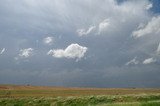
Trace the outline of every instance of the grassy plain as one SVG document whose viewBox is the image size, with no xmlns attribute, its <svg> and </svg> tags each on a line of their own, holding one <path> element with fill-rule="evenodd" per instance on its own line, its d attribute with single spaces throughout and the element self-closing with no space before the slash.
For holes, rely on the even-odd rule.
<svg viewBox="0 0 160 106">
<path fill-rule="evenodd" d="M 160 89 L 150 89 L 126 88 L 117 88 L 119 89 L 113 88 L 75 88 L 55 87 L 35 86 L 27 86 L 7 85 L 0 85 L 0 106 L 160 106 Z"/>
</svg>

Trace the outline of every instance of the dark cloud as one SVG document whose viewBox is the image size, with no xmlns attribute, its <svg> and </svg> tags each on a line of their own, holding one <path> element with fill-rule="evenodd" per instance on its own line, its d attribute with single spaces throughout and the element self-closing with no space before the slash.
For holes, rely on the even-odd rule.
<svg viewBox="0 0 160 106">
<path fill-rule="evenodd" d="M 157 49 L 160 42 L 159 33 L 159 24 L 152 24 L 155 28 L 147 34 L 143 32 L 144 36 L 137 38 L 133 37 L 133 33 L 139 30 L 143 30 L 152 21 L 153 17 L 159 18 L 151 10 L 147 10 L 146 6 L 150 5 L 152 2 L 145 0 L 136 0 L 132 1 L 126 0 L 118 0 L 118 2 L 114 0 L 103 0 L 101 1 L 97 0 L 93 1 L 87 0 L 38 0 L 40 1 L 32 0 L 0 0 L 0 51 L 5 47 L 5 51 L 0 56 L 0 83 L 29 84 L 39 85 L 68 86 L 101 87 L 159 87 L 159 70 L 160 58 Z M 66 56 L 61 56 L 62 58 L 56 58 L 47 54 L 49 50 L 64 50 L 71 44 L 78 44 L 82 47 L 87 47 L 87 51 L 83 55 L 77 62 L 75 58 L 63 58 Z M 20 53 L 25 50 L 28 50 L 29 48 L 33 49 L 29 56 L 24 51 L 25 58 L 20 58 Z M 53 39 L 52 44 L 48 45 L 44 43 L 44 39 L 48 37 Z M 157 60 L 149 64 L 143 64 L 144 60 L 148 59 L 153 58 Z M 71 49 L 67 54 L 77 55 L 81 53 Z M 136 57 L 137 64 L 126 65 L 126 63 L 134 59 Z"/>
</svg>

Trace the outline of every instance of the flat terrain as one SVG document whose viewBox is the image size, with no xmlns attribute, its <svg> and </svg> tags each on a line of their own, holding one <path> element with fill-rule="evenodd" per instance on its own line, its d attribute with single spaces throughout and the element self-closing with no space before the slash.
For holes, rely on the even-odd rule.
<svg viewBox="0 0 160 106">
<path fill-rule="evenodd" d="M 0 85 L 0 106 L 160 106 L 160 89 L 154 89 L 124 88 L 117 88 L 119 89 L 113 88 L 75 88 L 55 87 L 37 86 L 11 85 Z"/>
<path fill-rule="evenodd" d="M 37 86 L 24 86 L 18 85 L 20 86 L 14 85 L 0 85 L 0 97 L 8 96 L 15 97 L 37 97 L 41 96 L 46 97 L 55 97 L 62 96 L 60 97 L 75 96 L 81 96 L 98 95 L 120 95 L 137 94 L 155 94 L 160 93 L 160 89 L 143 89 L 133 88 L 127 89 L 121 88 L 115 89 L 117 88 L 71 88 L 59 87 L 55 87 Z"/>
</svg>

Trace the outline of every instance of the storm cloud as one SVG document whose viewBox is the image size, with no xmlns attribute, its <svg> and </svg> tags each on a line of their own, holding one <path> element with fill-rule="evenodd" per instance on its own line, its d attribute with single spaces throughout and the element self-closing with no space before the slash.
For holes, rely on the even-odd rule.
<svg viewBox="0 0 160 106">
<path fill-rule="evenodd" d="M 144 0 L 75 0 L 18 0 L 1 0 L 0 3 L 0 83 L 26 84 L 41 85 L 64 86 L 97 87 L 159 87 L 160 61 L 160 17 L 159 13 L 154 12 L 158 10 L 153 10 L 155 6 L 154 1 Z"/>
</svg>

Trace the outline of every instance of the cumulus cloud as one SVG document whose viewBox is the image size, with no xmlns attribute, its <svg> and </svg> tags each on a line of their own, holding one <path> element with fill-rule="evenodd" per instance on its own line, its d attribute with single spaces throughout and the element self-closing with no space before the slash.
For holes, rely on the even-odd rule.
<svg viewBox="0 0 160 106">
<path fill-rule="evenodd" d="M 139 60 L 138 62 L 137 57 L 135 57 L 131 60 L 129 61 L 124 65 L 135 65 L 139 64 Z"/>
<path fill-rule="evenodd" d="M 59 49 L 55 50 L 49 50 L 47 54 L 50 55 L 54 56 L 52 57 L 60 58 L 65 57 L 64 50 L 62 49 Z"/>
<path fill-rule="evenodd" d="M 110 20 L 108 19 L 107 19 L 103 20 L 103 21 L 99 23 L 99 34 L 104 31 L 106 31 L 110 24 Z"/>
<path fill-rule="evenodd" d="M 156 62 L 156 59 L 152 58 L 147 58 L 149 59 L 145 59 L 143 62 L 143 64 L 148 64 Z"/>
<path fill-rule="evenodd" d="M 160 42 L 157 49 L 157 54 L 160 54 Z"/>
<path fill-rule="evenodd" d="M 26 49 L 21 49 L 19 55 L 19 56 L 23 58 L 27 58 L 31 56 L 33 54 L 33 50 L 35 49 L 31 48 L 28 48 Z"/>
<path fill-rule="evenodd" d="M 148 10 L 152 8 L 153 6 L 151 3 L 147 5 L 146 5 L 145 9 Z"/>
<path fill-rule="evenodd" d="M 62 49 L 51 50 L 46 54 L 51 55 L 54 57 L 59 58 L 64 58 L 62 57 L 69 58 L 75 58 L 79 59 L 85 56 L 83 55 L 86 53 L 87 49 L 87 47 L 80 46 L 79 44 L 72 44 L 70 45 L 65 49 L 64 50 Z"/>
<path fill-rule="evenodd" d="M 79 36 L 85 36 L 93 32 L 94 32 L 94 31 L 96 28 L 96 26 L 90 26 L 88 30 L 82 29 L 78 29 L 77 32 Z"/>
<path fill-rule="evenodd" d="M 4 53 L 6 49 L 4 47 L 0 52 L 0 54 L 3 54 Z"/>
<path fill-rule="evenodd" d="M 49 45 L 53 44 L 53 39 L 54 41 L 53 37 L 47 37 L 43 39 L 43 41 L 44 43 Z"/>
<path fill-rule="evenodd" d="M 133 31 L 132 36 L 136 38 L 143 37 L 141 36 L 150 35 L 148 34 L 152 35 L 158 33 L 160 33 L 160 16 L 156 16 L 158 17 L 153 17 L 151 20 L 151 22 L 150 20 L 146 26 L 143 27 L 145 28 L 141 28 L 135 31 Z"/>
<path fill-rule="evenodd" d="M 96 25 L 92 26 L 89 27 L 88 30 L 84 29 L 78 29 L 77 32 L 79 36 L 85 36 L 90 34 L 94 34 L 92 33 L 97 34 L 101 34 L 101 33 L 106 31 L 110 29 L 108 29 L 110 25 L 110 19 L 106 18 L 108 19 L 106 19 L 102 21 Z"/>
<path fill-rule="evenodd" d="M 78 29 L 77 32 L 79 36 L 85 36 L 90 34 L 94 32 L 96 28 L 96 26 L 91 26 L 87 29 L 89 30 L 82 29 Z"/>
</svg>

